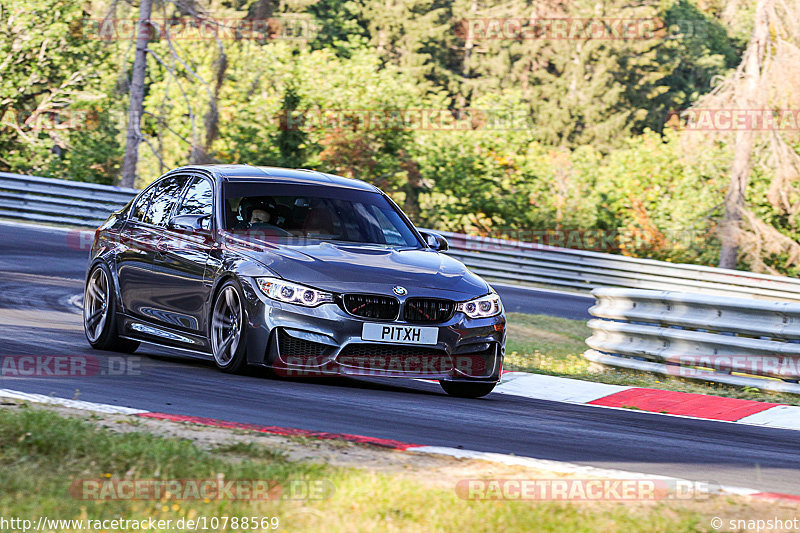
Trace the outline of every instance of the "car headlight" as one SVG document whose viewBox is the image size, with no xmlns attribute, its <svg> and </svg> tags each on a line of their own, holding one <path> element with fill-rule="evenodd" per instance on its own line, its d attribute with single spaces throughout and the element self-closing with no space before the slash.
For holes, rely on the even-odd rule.
<svg viewBox="0 0 800 533">
<path fill-rule="evenodd" d="M 334 298 L 333 294 L 283 280 L 278 278 L 268 277 L 260 277 L 256 279 L 258 286 L 263 293 L 270 298 L 281 302 L 290 303 L 310 307 L 314 307 L 324 303 L 334 302 Z"/>
<path fill-rule="evenodd" d="M 464 302 L 458 304 L 456 310 L 464 313 L 471 318 L 484 318 L 499 315 L 502 311 L 502 305 L 499 297 L 495 292 L 491 294 Z"/>
</svg>

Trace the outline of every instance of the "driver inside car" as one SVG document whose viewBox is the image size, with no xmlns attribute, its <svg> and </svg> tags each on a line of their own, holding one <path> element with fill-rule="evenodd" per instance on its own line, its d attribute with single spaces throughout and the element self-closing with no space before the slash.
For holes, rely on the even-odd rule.
<svg viewBox="0 0 800 533">
<path fill-rule="evenodd" d="M 247 228 L 262 227 L 265 225 L 269 225 L 270 221 L 274 219 L 274 214 L 277 206 L 271 197 L 250 197 L 242 199 L 239 208 L 239 215 L 244 224 Z"/>
<path fill-rule="evenodd" d="M 240 202 L 238 210 L 241 221 L 238 224 L 241 229 L 250 230 L 266 230 L 270 233 L 281 235 L 289 235 L 288 231 L 275 224 L 280 220 L 278 206 L 274 199 L 268 196 L 260 197 L 246 197 Z"/>
<path fill-rule="evenodd" d="M 251 225 L 261 223 L 269 223 L 272 218 L 271 214 L 266 209 L 258 208 L 254 208 L 251 212 L 249 223 Z"/>
</svg>

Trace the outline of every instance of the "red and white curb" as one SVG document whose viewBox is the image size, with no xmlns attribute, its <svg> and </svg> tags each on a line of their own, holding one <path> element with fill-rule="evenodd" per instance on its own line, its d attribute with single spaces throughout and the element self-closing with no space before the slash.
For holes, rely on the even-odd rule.
<svg viewBox="0 0 800 533">
<path fill-rule="evenodd" d="M 707 395 L 637 387 L 605 384 L 566 378 L 521 372 L 506 372 L 494 392 L 529 398 L 590 405 L 611 408 L 633 409 L 638 411 L 700 419 L 730 422 L 783 429 L 800 430 L 800 406 L 795 406 Z"/>
<path fill-rule="evenodd" d="M 466 450 L 448 447 L 429 446 L 373 437 L 349 434 L 321 432 L 292 428 L 233 422 L 210 418 L 185 415 L 151 412 L 145 410 L 113 405 L 61 398 L 6 389 L 0 389 L 0 398 L 54 405 L 95 412 L 136 416 L 222 428 L 246 430 L 260 433 L 344 441 L 373 445 L 407 452 L 447 456 L 462 459 L 482 460 L 506 465 L 527 467 L 557 474 L 578 475 L 590 478 L 662 480 L 675 483 L 692 484 L 690 480 L 658 475 L 610 469 L 606 469 L 563 462 L 496 453 Z M 712 493 L 738 495 L 761 499 L 800 502 L 800 495 L 766 492 L 754 489 L 728 486 L 720 486 L 711 490 Z"/>
</svg>

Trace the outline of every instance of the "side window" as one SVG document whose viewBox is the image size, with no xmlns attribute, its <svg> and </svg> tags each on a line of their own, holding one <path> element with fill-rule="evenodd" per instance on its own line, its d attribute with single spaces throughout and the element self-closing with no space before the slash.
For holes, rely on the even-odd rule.
<svg viewBox="0 0 800 533">
<path fill-rule="evenodd" d="M 154 187 L 155 193 L 145 215 L 141 220 L 146 223 L 156 225 L 164 225 L 167 221 L 171 213 L 173 206 L 178 199 L 186 182 L 186 177 L 177 176 L 164 179 Z"/>
<path fill-rule="evenodd" d="M 135 205 L 130 216 L 132 220 L 142 221 L 146 214 L 151 200 L 155 192 L 156 187 L 152 187 L 140 196 Z"/>
<path fill-rule="evenodd" d="M 199 177 L 195 177 L 189 186 L 183 200 L 175 215 L 212 215 L 213 197 L 213 191 L 212 186 L 209 180 Z M 203 228 L 207 230 L 210 226 L 211 216 L 203 220 Z"/>
</svg>

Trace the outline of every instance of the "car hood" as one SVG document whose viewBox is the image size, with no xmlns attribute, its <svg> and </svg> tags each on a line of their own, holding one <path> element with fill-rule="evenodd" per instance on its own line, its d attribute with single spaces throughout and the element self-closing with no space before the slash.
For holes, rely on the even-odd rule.
<svg viewBox="0 0 800 533">
<path fill-rule="evenodd" d="M 282 278 L 332 292 L 371 292 L 390 295 L 394 286 L 399 285 L 407 289 L 409 296 L 433 296 L 458 300 L 464 300 L 486 294 L 489 288 L 486 282 L 471 272 L 460 262 L 439 252 L 427 249 L 395 249 L 372 245 L 321 242 L 299 245 L 264 244 L 264 246 L 248 246 L 242 252 L 266 266 Z"/>
</svg>

